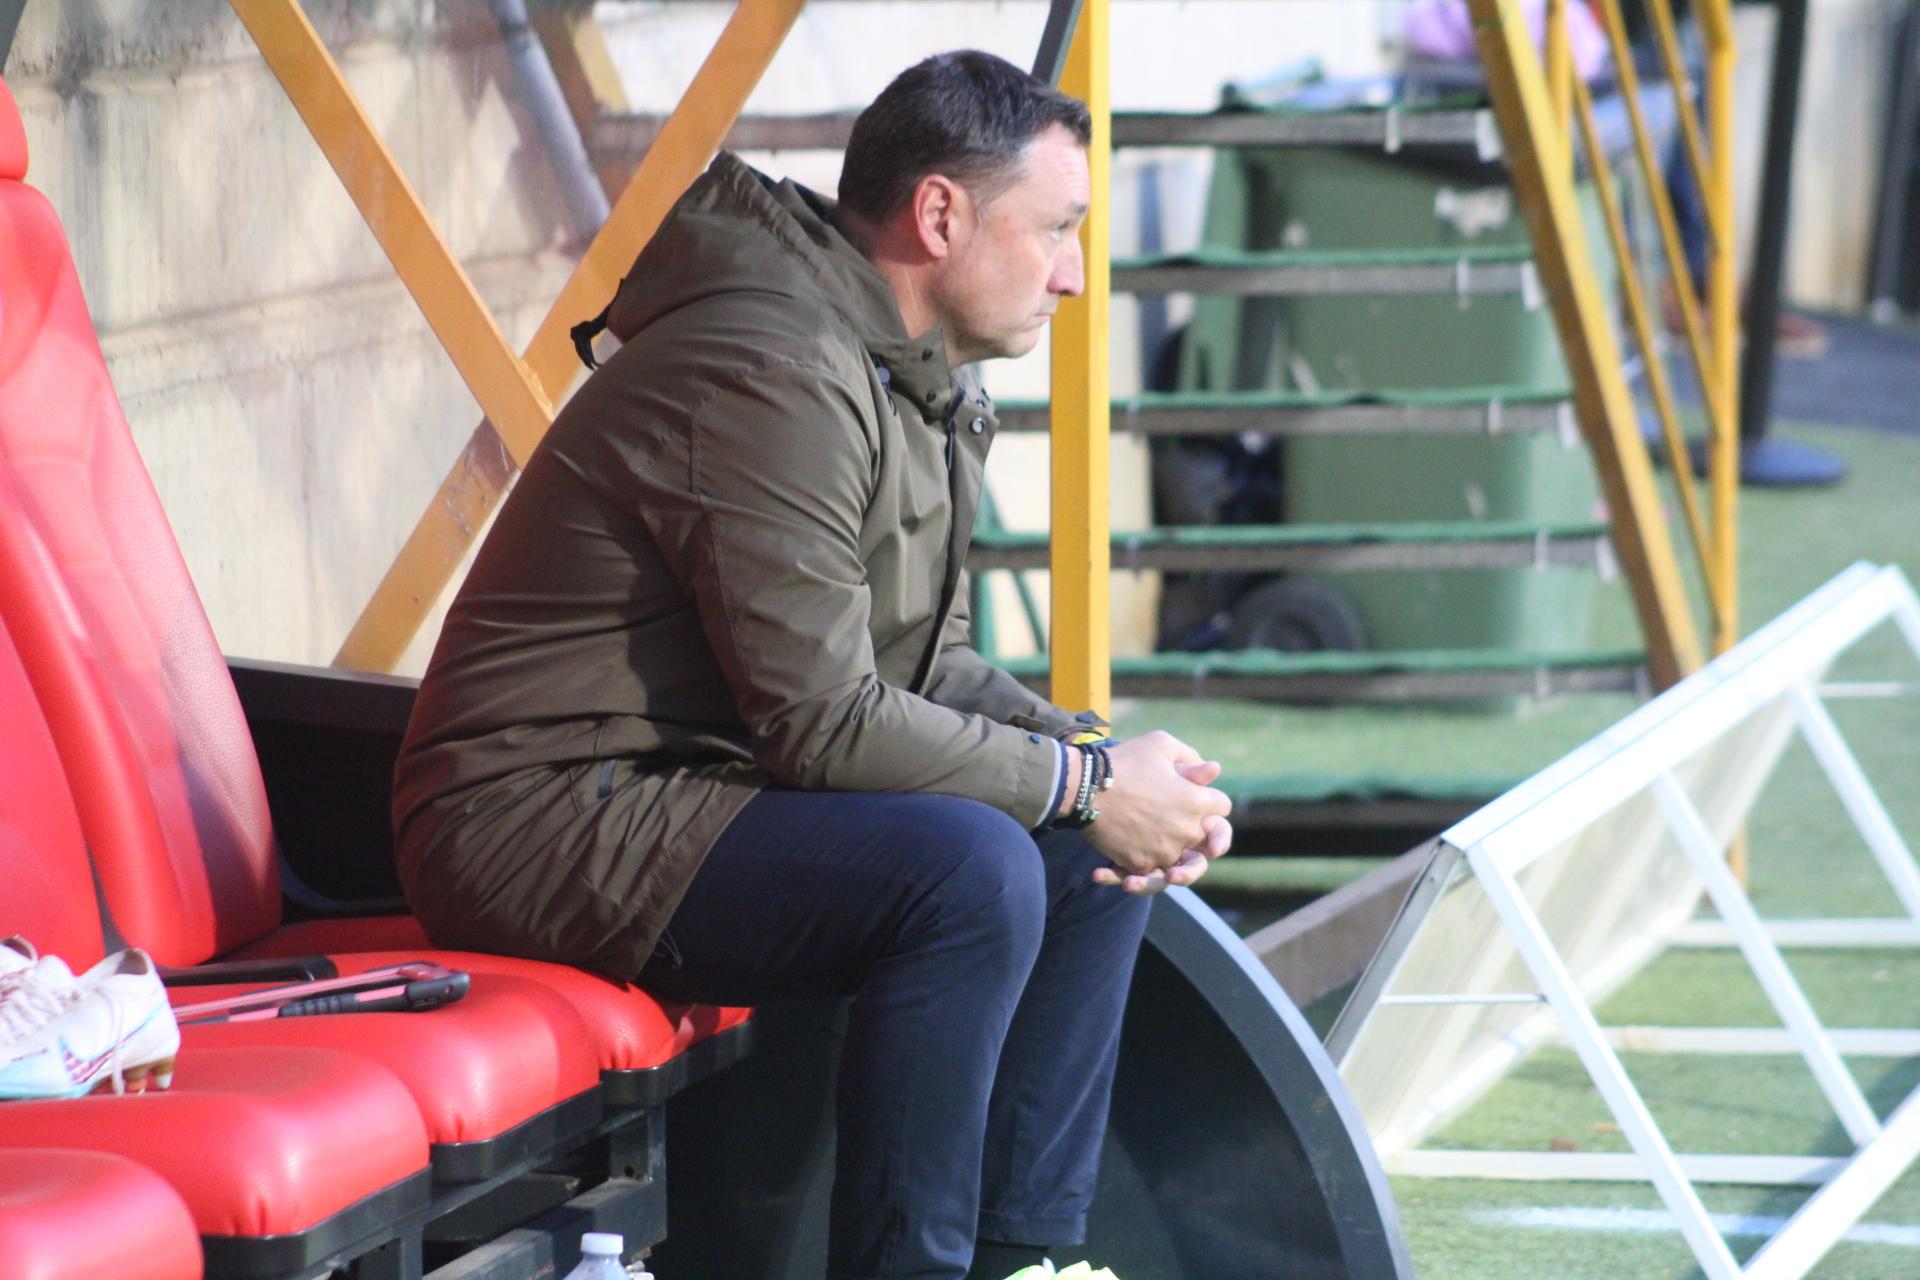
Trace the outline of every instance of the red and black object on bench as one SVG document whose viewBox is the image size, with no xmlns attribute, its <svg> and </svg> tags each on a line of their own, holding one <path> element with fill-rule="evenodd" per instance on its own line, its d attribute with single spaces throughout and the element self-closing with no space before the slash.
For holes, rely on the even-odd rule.
<svg viewBox="0 0 1920 1280">
<path fill-rule="evenodd" d="M 471 987 L 470 975 L 449 970 L 433 962 L 414 961 L 339 978 L 315 980 L 255 989 L 241 995 L 172 1006 L 176 1022 L 183 1027 L 191 1023 L 262 1021 L 276 1018 L 375 1012 L 419 1012 L 448 1005 L 464 997 Z"/>
</svg>

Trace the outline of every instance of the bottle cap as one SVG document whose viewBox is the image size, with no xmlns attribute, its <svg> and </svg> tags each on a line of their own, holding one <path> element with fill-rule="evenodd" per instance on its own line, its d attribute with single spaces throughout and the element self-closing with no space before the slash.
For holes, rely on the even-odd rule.
<svg viewBox="0 0 1920 1280">
<path fill-rule="evenodd" d="M 605 1233 L 592 1232 L 583 1234 L 580 1251 L 587 1256 L 609 1256 L 618 1257 L 623 1250 L 623 1236 L 617 1233 Z"/>
</svg>

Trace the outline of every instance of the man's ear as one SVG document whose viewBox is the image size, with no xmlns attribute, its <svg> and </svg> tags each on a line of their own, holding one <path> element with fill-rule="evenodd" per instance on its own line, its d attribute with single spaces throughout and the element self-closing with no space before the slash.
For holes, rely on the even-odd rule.
<svg viewBox="0 0 1920 1280">
<path fill-rule="evenodd" d="M 965 218 L 970 215 L 971 201 L 965 189 L 951 179 L 939 174 L 930 174 L 920 179 L 913 189 L 910 206 L 914 234 L 922 250 L 932 259 L 943 260 L 951 254 Z"/>
</svg>

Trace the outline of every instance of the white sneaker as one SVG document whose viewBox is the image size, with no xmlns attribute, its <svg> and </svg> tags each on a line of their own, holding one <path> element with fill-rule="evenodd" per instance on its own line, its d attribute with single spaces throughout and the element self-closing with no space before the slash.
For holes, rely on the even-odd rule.
<svg viewBox="0 0 1920 1280">
<path fill-rule="evenodd" d="M 33 967 L 39 958 L 37 951 L 31 942 L 19 935 L 13 935 L 0 940 L 0 984 L 4 984 L 8 976 Z"/>
<path fill-rule="evenodd" d="M 31 942 L 16 934 L 0 941 L 0 1046 L 21 1042 L 70 1006 L 77 993 L 77 984 L 68 966 L 56 956 L 40 957 Z"/>
<path fill-rule="evenodd" d="M 117 1093 L 170 1086 L 180 1036 L 157 971 L 145 952 L 133 949 L 110 956 L 75 980 L 68 974 L 64 988 L 59 978 L 67 967 L 55 957 L 40 957 L 30 970 L 12 974 L 8 996 L 0 1000 L 0 1099 L 63 1098 L 108 1088 Z"/>
</svg>

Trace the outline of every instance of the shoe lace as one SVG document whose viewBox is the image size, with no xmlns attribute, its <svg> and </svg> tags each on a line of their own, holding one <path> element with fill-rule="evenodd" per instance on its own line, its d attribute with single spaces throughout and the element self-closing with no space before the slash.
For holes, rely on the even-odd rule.
<svg viewBox="0 0 1920 1280">
<path fill-rule="evenodd" d="M 35 970 L 29 969 L 0 977 L 0 1044 L 19 1041 L 61 1014 L 74 1000 L 76 993 L 68 986 L 51 982 Z"/>
<path fill-rule="evenodd" d="M 106 1000 L 110 1011 L 112 1026 L 110 1056 L 113 1094 L 122 1096 L 125 1091 L 123 1064 L 123 1031 L 124 1008 L 120 1000 L 107 995 Z"/>
</svg>

